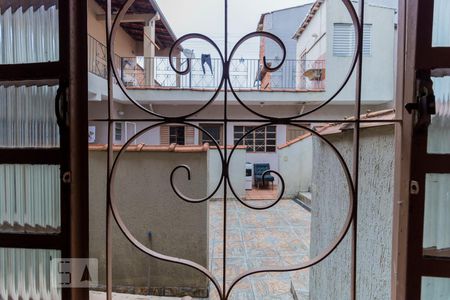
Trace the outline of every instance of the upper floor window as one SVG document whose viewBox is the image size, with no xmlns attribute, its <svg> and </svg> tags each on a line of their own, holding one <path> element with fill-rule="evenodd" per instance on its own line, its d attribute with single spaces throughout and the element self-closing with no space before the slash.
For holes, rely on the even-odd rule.
<svg viewBox="0 0 450 300">
<path fill-rule="evenodd" d="M 169 143 L 172 144 L 174 143 L 180 145 L 185 145 L 185 127 L 183 126 L 170 126 L 169 131 Z"/>
<path fill-rule="evenodd" d="M 219 145 L 222 145 L 223 133 L 222 125 L 220 124 L 200 124 L 199 126 L 207 132 L 217 141 Z M 200 144 L 209 143 L 210 145 L 214 145 L 214 144 L 211 139 L 208 135 L 201 131 L 200 132 Z"/>
<path fill-rule="evenodd" d="M 356 42 L 354 29 L 353 24 L 349 23 L 334 23 L 333 42 L 333 56 L 339 56 L 344 57 L 353 56 L 355 49 L 355 44 Z M 372 53 L 372 24 L 364 24 L 363 41 L 363 55 L 370 56 Z"/>
<path fill-rule="evenodd" d="M 267 127 L 260 128 L 248 134 L 239 144 L 247 146 L 247 152 L 276 152 L 276 126 L 265 126 Z M 254 129 L 254 126 L 234 126 L 234 142 L 237 143 L 242 136 L 246 133 Z"/>
<path fill-rule="evenodd" d="M 124 123 L 122 122 L 115 122 L 114 125 L 114 139 L 115 143 L 120 143 L 122 140 Z"/>
</svg>

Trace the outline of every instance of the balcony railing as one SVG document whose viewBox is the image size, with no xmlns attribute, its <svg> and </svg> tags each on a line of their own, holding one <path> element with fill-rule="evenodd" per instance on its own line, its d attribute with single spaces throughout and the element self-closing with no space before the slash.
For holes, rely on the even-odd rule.
<svg viewBox="0 0 450 300">
<path fill-rule="evenodd" d="M 120 57 L 116 54 L 114 58 L 120 75 L 125 85 L 130 88 L 168 88 L 191 89 L 214 89 L 219 86 L 223 73 L 221 60 L 213 58 L 208 61 L 200 58 L 190 59 L 191 71 L 186 75 L 179 75 L 170 67 L 169 57 L 156 57 L 152 58 L 136 57 Z M 230 78 L 233 88 L 238 89 L 261 90 L 316 90 L 320 91 L 325 89 L 325 61 L 319 60 L 310 61 L 304 60 L 286 60 L 281 68 L 275 72 L 268 72 L 264 67 L 263 61 L 259 59 L 241 59 L 233 59 L 230 63 Z M 106 46 L 90 36 L 88 42 L 89 56 L 88 71 L 105 79 L 107 75 L 106 52 Z M 185 70 L 187 66 L 187 59 L 173 58 L 173 64 L 180 70 Z M 274 66 L 280 63 L 276 60 L 268 60 L 268 64 Z"/>
<path fill-rule="evenodd" d="M 167 57 L 143 58 L 130 57 L 122 58 L 123 80 L 128 87 L 153 88 L 213 89 L 219 86 L 222 76 L 222 64 L 220 59 L 212 59 L 209 65 L 200 59 L 191 59 L 191 72 L 185 75 L 179 75 L 173 70 Z M 256 59 L 235 59 L 230 62 L 230 78 L 233 88 L 238 89 L 273 90 L 293 90 L 297 89 L 310 90 L 324 90 L 325 61 L 308 61 L 286 60 L 281 68 L 275 72 L 267 72 L 263 66 L 262 60 Z M 180 70 L 185 70 L 187 66 L 187 59 L 173 58 L 173 64 Z M 279 63 L 275 61 L 268 61 L 273 65 Z"/>
<path fill-rule="evenodd" d="M 107 49 L 105 45 L 91 36 L 88 36 L 88 70 L 89 72 L 106 79 L 107 77 Z M 114 58 L 116 65 L 119 69 L 119 74 L 121 74 L 121 62 L 122 60 L 120 56 L 116 55 L 115 54 Z"/>
</svg>

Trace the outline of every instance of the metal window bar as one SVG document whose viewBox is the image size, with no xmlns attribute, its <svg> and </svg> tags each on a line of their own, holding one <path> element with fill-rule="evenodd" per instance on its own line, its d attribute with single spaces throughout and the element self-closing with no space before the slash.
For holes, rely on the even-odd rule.
<svg viewBox="0 0 450 300">
<path fill-rule="evenodd" d="M 344 73 L 341 86 L 324 102 L 313 109 L 294 116 L 281 118 L 260 113 L 254 110 L 243 102 L 237 93 L 232 70 L 234 52 L 247 40 L 254 37 L 266 37 L 277 43 L 283 52 L 283 58 L 275 64 L 264 64 L 264 69 L 272 74 L 280 70 L 285 62 L 286 50 L 281 40 L 273 34 L 261 31 L 251 33 L 245 36 L 229 51 L 228 46 L 228 0 L 224 0 L 225 46 L 224 52 L 208 37 L 198 34 L 189 34 L 178 39 L 171 49 L 168 61 L 171 67 L 177 75 L 185 76 L 191 73 L 195 74 L 195 62 L 189 61 L 186 68 L 179 68 L 172 57 L 173 50 L 186 40 L 193 38 L 200 38 L 211 44 L 221 55 L 219 63 L 223 71 L 212 98 L 195 111 L 176 117 L 158 114 L 141 105 L 128 93 L 126 84 L 121 80 L 121 76 L 113 59 L 114 55 L 112 46 L 121 21 L 135 0 L 127 0 L 120 9 L 113 23 L 111 17 L 111 0 L 107 4 L 108 60 L 108 104 L 109 112 L 106 121 L 109 125 L 108 154 L 107 205 L 106 240 L 107 260 L 107 299 L 112 300 L 112 262 L 111 223 L 113 218 L 129 242 L 142 252 L 154 258 L 164 261 L 187 266 L 197 270 L 209 278 L 222 300 L 228 299 L 235 286 L 244 279 L 254 274 L 273 272 L 286 272 L 305 269 L 320 263 L 334 251 L 348 232 L 352 232 L 352 276 L 351 299 L 356 300 L 356 272 L 357 218 L 359 158 L 359 136 L 361 123 L 371 122 L 360 118 L 361 105 L 362 53 L 363 32 L 361 29 L 364 22 L 364 0 L 359 1 L 359 18 L 351 0 L 341 0 L 348 11 L 354 25 L 357 46 L 348 71 Z M 284 191 L 284 181 L 282 176 L 274 170 L 268 171 L 279 177 L 281 193 L 275 201 L 263 207 L 255 207 L 243 201 L 235 192 L 230 181 L 230 174 L 226 169 L 235 150 L 240 143 L 256 130 L 278 124 L 295 126 L 309 132 L 331 147 L 343 169 L 349 189 L 349 207 L 344 225 L 334 241 L 322 252 L 303 264 L 287 267 L 275 267 L 247 271 L 232 279 L 227 272 L 227 195 L 231 194 L 244 206 L 257 210 L 267 209 L 277 204 L 282 198 Z M 179 198 L 187 202 L 196 203 L 207 201 L 213 197 L 223 183 L 223 236 L 222 283 L 206 268 L 194 262 L 161 254 L 142 244 L 134 237 L 123 221 L 113 193 L 116 168 L 117 163 L 129 145 L 137 138 L 149 130 L 164 125 L 171 124 L 188 125 L 200 130 L 210 138 L 215 146 L 220 146 L 209 133 L 194 123 L 200 121 L 194 116 L 215 101 L 221 89 L 225 90 L 222 119 L 200 119 L 204 121 L 219 121 L 224 124 L 224 144 L 227 145 L 227 130 L 230 121 L 253 122 L 257 123 L 254 128 L 237 139 L 229 152 L 226 146 L 219 152 L 222 162 L 221 176 L 217 188 L 209 195 L 201 199 L 192 199 L 182 194 L 171 179 L 170 184 Z M 340 153 L 327 138 L 314 130 L 301 124 L 305 117 L 329 104 L 340 92 L 349 81 L 355 70 L 357 81 L 355 95 L 355 115 L 353 120 L 326 120 L 332 122 L 347 122 L 354 125 L 353 168 L 351 172 Z M 140 119 L 139 121 L 159 120 L 159 122 L 143 129 L 125 143 L 117 155 L 113 155 L 112 138 L 114 117 L 112 93 L 113 75 L 117 80 L 118 85 L 127 98 L 139 109 L 148 114 L 148 119 Z M 228 111 L 228 92 L 232 93 L 242 107 L 252 114 L 253 118 L 230 118 Z M 172 170 L 172 175 L 180 169 L 190 170 L 188 166 L 181 165 Z M 307 119 L 309 124 L 324 123 L 319 119 Z"/>
</svg>

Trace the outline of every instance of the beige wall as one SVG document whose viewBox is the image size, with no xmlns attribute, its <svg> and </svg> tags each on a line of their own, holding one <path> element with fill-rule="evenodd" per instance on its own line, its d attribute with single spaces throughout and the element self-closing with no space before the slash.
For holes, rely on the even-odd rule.
<svg viewBox="0 0 450 300">
<path fill-rule="evenodd" d="M 90 35 L 100 42 L 106 45 L 105 22 L 97 20 L 96 15 L 99 14 L 104 14 L 103 9 L 93 0 L 88 0 L 88 12 L 87 16 L 88 22 L 88 34 Z M 136 41 L 129 36 L 122 28 L 119 28 L 116 39 L 115 46 L 115 51 L 119 56 L 124 57 L 131 57 L 136 56 L 137 52 L 136 45 Z"/>
<path fill-rule="evenodd" d="M 186 172 L 182 170 L 177 171 L 175 178 L 178 188 L 191 197 L 205 197 L 207 190 L 207 152 L 187 153 L 161 152 L 127 152 L 119 163 L 115 183 L 115 191 L 121 216 L 129 229 L 141 243 L 165 254 L 190 259 L 208 268 L 208 210 L 207 203 L 189 204 L 178 198 L 170 186 L 170 173 L 178 165 L 185 164 L 191 167 L 191 181 L 187 180 Z M 158 261 L 138 251 L 124 236 L 113 220 L 113 284 L 116 290 L 122 287 L 132 287 L 132 292 L 143 291 L 147 288 L 187 288 L 192 290 L 205 292 L 208 285 L 207 279 L 198 272 L 185 267 Z M 105 242 L 106 152 L 91 151 L 89 163 L 90 171 L 90 257 L 99 259 L 99 283 L 105 285 Z M 147 236 L 150 231 L 153 237 Z"/>
</svg>

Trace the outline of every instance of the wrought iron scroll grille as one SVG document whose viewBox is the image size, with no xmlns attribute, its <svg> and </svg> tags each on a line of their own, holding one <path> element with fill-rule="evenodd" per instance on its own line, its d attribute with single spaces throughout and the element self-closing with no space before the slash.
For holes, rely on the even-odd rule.
<svg viewBox="0 0 450 300">
<path fill-rule="evenodd" d="M 221 79 L 211 98 L 198 109 L 180 116 L 169 116 L 158 114 L 143 106 L 129 94 L 118 70 L 114 57 L 114 42 L 122 19 L 135 0 L 127 0 L 117 14 L 116 19 L 112 20 L 111 0 L 107 0 L 107 31 L 108 109 L 108 145 L 107 212 L 106 232 L 107 240 L 107 291 L 108 299 L 112 299 L 112 252 L 111 229 L 112 219 L 116 222 L 124 235 L 137 249 L 154 258 L 167 262 L 184 265 L 199 271 L 209 278 L 222 300 L 229 299 L 234 287 L 243 279 L 257 273 L 298 271 L 308 268 L 319 263 L 331 254 L 337 247 L 351 228 L 352 236 L 352 299 L 356 299 L 356 236 L 357 200 L 359 161 L 359 136 L 361 123 L 370 121 L 360 119 L 361 99 L 362 42 L 363 37 L 362 26 L 364 22 L 364 0 L 359 1 L 359 12 L 357 13 L 351 0 L 342 0 L 342 4 L 347 8 L 355 29 L 356 45 L 352 61 L 346 74 L 343 75 L 342 83 L 330 98 L 312 110 L 288 117 L 278 117 L 267 115 L 256 111 L 244 102 L 234 88 L 230 76 L 231 61 L 238 48 L 246 41 L 255 37 L 264 37 L 276 43 L 284 53 L 278 65 L 271 66 L 263 59 L 265 67 L 269 72 L 275 72 L 282 67 L 286 57 L 286 49 L 282 41 L 276 36 L 267 32 L 253 32 L 243 36 L 229 52 L 228 45 L 228 0 L 223 1 L 224 8 L 225 40 L 223 53 L 214 41 L 205 35 L 194 33 L 180 37 L 172 47 L 169 56 L 171 67 L 177 74 L 184 75 L 190 72 L 190 62 L 181 70 L 176 68 L 173 62 L 173 50 L 183 42 L 192 39 L 202 39 L 215 48 L 219 54 L 223 72 Z M 227 261 L 227 199 L 231 194 L 243 205 L 251 209 L 264 210 L 274 206 L 282 199 L 285 187 L 284 179 L 281 174 L 273 170 L 266 171 L 263 175 L 271 173 L 276 175 L 280 181 L 281 190 L 276 200 L 262 208 L 243 201 L 234 190 L 230 180 L 229 165 L 234 152 L 242 140 L 251 133 L 266 126 L 280 124 L 295 126 L 312 134 L 331 147 L 343 170 L 349 187 L 349 205 L 344 225 L 333 242 L 318 255 L 305 262 L 294 266 L 251 270 L 231 279 L 226 271 Z M 150 249 L 135 238 L 122 219 L 115 196 L 114 181 L 118 162 L 127 148 L 135 139 L 151 129 L 166 124 L 179 124 L 191 126 L 207 135 L 214 145 L 220 149 L 220 143 L 203 128 L 194 124 L 195 121 L 210 122 L 220 122 L 224 125 L 223 144 L 228 145 L 227 137 L 228 123 L 237 121 L 257 123 L 258 125 L 235 142 L 231 150 L 224 146 L 222 151 L 218 151 L 221 161 L 221 174 L 220 181 L 212 192 L 203 198 L 195 199 L 188 197 L 177 187 L 173 177 L 176 172 L 186 172 L 189 179 L 191 175 L 189 165 L 180 165 L 171 171 L 170 182 L 173 190 L 181 200 L 192 203 L 200 203 L 210 200 L 223 184 L 223 233 L 222 282 L 220 283 L 210 270 L 195 262 L 162 254 Z M 351 123 L 354 129 L 352 172 L 339 152 L 331 142 L 314 130 L 302 125 L 306 121 L 311 124 L 324 122 L 324 120 L 305 119 L 305 117 L 329 104 L 344 88 L 355 72 L 356 78 L 355 105 L 354 118 L 349 120 L 328 120 L 332 122 Z M 129 121 L 125 118 L 118 119 L 114 117 L 113 88 L 114 81 L 118 84 L 121 90 L 130 101 L 147 115 L 148 119 L 139 119 L 140 122 L 153 122 L 153 124 L 138 132 L 125 143 L 117 155 L 113 157 L 113 125 L 115 121 Z M 224 91 L 223 118 L 197 119 L 195 115 L 213 103 L 221 91 Z M 241 106 L 253 115 L 253 118 L 232 119 L 228 111 L 228 92 L 232 93 Z"/>
</svg>

